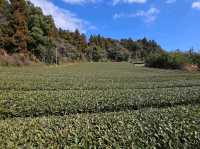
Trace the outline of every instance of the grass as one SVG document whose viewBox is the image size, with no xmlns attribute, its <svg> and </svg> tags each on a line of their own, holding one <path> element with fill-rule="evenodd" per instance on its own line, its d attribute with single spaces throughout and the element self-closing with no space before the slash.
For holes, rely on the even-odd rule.
<svg viewBox="0 0 200 149">
<path fill-rule="evenodd" d="M 142 67 L 138 67 L 128 63 L 81 63 L 83 64 L 65 65 L 54 67 L 42 66 L 24 67 L 20 68 L 12 67 L 0 67 L 0 144 L 1 148 L 62 148 L 66 147 L 71 148 L 152 148 L 194 148 L 200 146 L 200 120 L 200 73 L 189 73 L 177 70 L 169 70 L 153 69 Z"/>
</svg>

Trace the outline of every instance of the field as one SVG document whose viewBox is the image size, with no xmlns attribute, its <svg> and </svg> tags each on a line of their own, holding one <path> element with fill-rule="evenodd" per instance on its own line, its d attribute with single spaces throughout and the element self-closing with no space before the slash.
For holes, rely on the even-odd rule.
<svg viewBox="0 0 200 149">
<path fill-rule="evenodd" d="M 152 69 L 141 67 L 137 67 L 132 64 L 126 63 L 84 63 L 59 66 L 35 66 L 18 68 L 14 67 L 0 67 L 0 148 L 181 148 L 200 148 L 200 73 L 189 73 L 177 70 L 170 70 Z"/>
</svg>

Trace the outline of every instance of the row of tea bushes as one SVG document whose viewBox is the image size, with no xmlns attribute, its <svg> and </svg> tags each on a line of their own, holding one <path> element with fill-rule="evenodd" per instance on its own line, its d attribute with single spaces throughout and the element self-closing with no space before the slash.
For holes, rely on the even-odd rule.
<svg viewBox="0 0 200 149">
<path fill-rule="evenodd" d="M 12 117 L 32 117 L 48 115 L 64 115 L 82 113 L 88 113 L 111 112 L 141 109 L 147 107 L 156 107 L 160 108 L 167 107 L 171 107 L 179 105 L 193 105 L 200 104 L 200 87 L 188 87 L 186 88 L 178 88 L 156 89 L 138 89 L 132 90 L 128 89 L 120 90 L 115 89 L 105 90 L 83 90 L 43 91 L 10 91 L 8 92 L 0 91 L 0 118 L 4 119 Z"/>
<path fill-rule="evenodd" d="M 175 148 L 179 149 L 186 148 L 200 148 L 200 106 L 178 106 L 178 107 L 162 109 L 147 109 L 131 112 L 106 113 L 90 114 L 81 114 L 59 117 L 54 116 L 33 118 L 18 118 L 3 120 L 0 121 L 0 147 L 3 148 L 170 148 Z"/>
</svg>

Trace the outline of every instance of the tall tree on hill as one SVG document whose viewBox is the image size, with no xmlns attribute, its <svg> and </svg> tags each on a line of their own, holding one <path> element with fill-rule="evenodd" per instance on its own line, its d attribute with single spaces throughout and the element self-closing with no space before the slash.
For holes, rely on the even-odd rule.
<svg viewBox="0 0 200 149">
<path fill-rule="evenodd" d="M 77 50 L 81 52 L 82 50 L 83 52 L 83 48 L 84 50 L 87 46 L 87 42 L 86 37 L 85 35 L 80 33 L 79 30 L 75 30 L 74 35 L 74 44 L 77 48 Z"/>
<path fill-rule="evenodd" d="M 14 52 L 14 45 L 12 39 L 13 33 L 14 35 L 14 30 L 12 26 L 13 23 L 11 22 L 12 18 L 11 9 L 9 2 L 6 0 L 0 0 L 0 48 L 5 50 L 10 53 Z"/>
<path fill-rule="evenodd" d="M 13 17 L 13 23 L 15 31 L 14 35 L 13 36 L 13 40 L 16 47 L 17 52 L 24 53 L 28 53 L 27 44 L 29 40 L 28 31 L 27 19 L 26 8 L 26 1 L 24 0 L 10 0 L 11 4 L 12 11 Z"/>
</svg>

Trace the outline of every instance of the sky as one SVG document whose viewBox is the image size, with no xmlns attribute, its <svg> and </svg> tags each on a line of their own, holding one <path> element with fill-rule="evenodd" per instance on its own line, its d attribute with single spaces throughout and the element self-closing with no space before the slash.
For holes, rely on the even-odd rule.
<svg viewBox="0 0 200 149">
<path fill-rule="evenodd" d="M 163 48 L 169 51 L 173 50 L 178 49 L 185 51 L 191 48 L 200 49 L 200 0 L 30 0 L 34 5 L 41 7 L 45 15 L 52 15 L 54 19 L 56 26 L 63 29 L 73 31 L 78 28 L 82 33 L 85 33 L 88 37 L 92 34 L 101 34 L 102 36 L 114 38 L 114 39 L 129 38 L 137 39 L 145 37 L 157 41 L 161 46 Z"/>
</svg>

